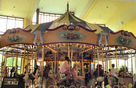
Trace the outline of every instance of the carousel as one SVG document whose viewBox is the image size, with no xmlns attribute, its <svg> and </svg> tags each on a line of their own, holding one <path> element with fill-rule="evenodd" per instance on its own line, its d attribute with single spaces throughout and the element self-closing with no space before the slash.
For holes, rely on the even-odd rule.
<svg viewBox="0 0 136 88">
<path fill-rule="evenodd" d="M 0 38 L 0 53 L 1 51 L 3 56 L 2 61 L 1 71 L 2 83 L 2 88 L 6 88 L 10 86 L 10 88 L 77 88 L 96 88 L 94 87 L 103 88 L 129 88 L 129 86 L 133 85 L 133 69 L 130 74 L 127 69 L 128 64 L 125 62 L 125 71 L 119 71 L 118 68 L 119 64 L 119 59 L 122 59 L 128 62 L 128 57 L 136 54 L 135 47 L 136 49 L 136 37 L 131 33 L 123 30 L 116 32 L 114 32 L 110 29 L 104 25 L 95 24 L 91 24 L 77 17 L 73 13 L 69 11 L 69 6 L 67 6 L 67 12 L 59 18 L 51 22 L 47 23 L 33 25 L 29 25 L 29 26 L 23 29 L 19 28 L 10 29 L 5 32 Z M 18 58 L 21 58 L 21 74 L 16 73 L 16 76 L 10 77 L 5 76 L 6 60 L 10 57 L 14 57 Z M 114 59 L 116 62 L 116 64 L 112 66 L 115 67 L 116 76 L 111 74 L 109 69 L 113 70 L 111 65 L 109 61 Z M 66 72 L 61 71 L 62 67 L 63 69 L 67 66 Z M 20 87 L 20 81 L 25 84 L 21 87 Z M 16 63 L 15 71 L 18 67 L 18 64 Z M 68 64 L 64 63 L 68 60 Z M 114 81 L 114 79 L 115 78 L 118 80 Z M 37 14 L 38 16 L 38 11 Z"/>
</svg>

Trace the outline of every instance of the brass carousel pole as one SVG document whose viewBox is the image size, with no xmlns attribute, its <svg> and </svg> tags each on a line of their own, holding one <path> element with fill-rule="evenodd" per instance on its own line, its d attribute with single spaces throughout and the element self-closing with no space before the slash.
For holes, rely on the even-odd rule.
<svg viewBox="0 0 136 88">
<path fill-rule="evenodd" d="M 128 59 L 129 59 L 127 54 L 127 68 L 129 68 L 128 63 Z"/>
<path fill-rule="evenodd" d="M 119 63 L 120 55 L 117 55 L 117 59 L 118 63 L 117 65 L 119 68 Z M 119 48 L 120 50 L 120 47 Z"/>
<path fill-rule="evenodd" d="M 76 60 L 75 58 L 76 61 L 76 65 L 78 61 L 77 59 L 78 57 L 78 50 L 74 51 L 76 52 L 76 58 L 75 56 Z"/>
<path fill-rule="evenodd" d="M 104 48 L 102 48 L 102 65 L 104 69 L 105 72 L 104 61 L 104 57 L 103 52 Z"/>
<path fill-rule="evenodd" d="M 70 53 L 69 43 L 68 44 L 68 56 L 70 59 L 70 54 L 69 51 Z"/>
<path fill-rule="evenodd" d="M 107 52 L 106 56 L 107 54 L 106 58 L 106 62 L 107 66 L 106 65 L 107 69 L 106 67 L 108 73 L 108 65 L 109 67 L 108 60 L 108 54 L 109 48 L 108 46 Z"/>
<path fill-rule="evenodd" d="M 31 62 L 30 61 L 29 51 L 27 51 L 27 64 Z M 27 49 L 29 49 L 29 45 L 28 44 Z M 28 71 L 30 68 L 30 66 L 28 66 Z"/>
<path fill-rule="evenodd" d="M 14 67 L 14 58 L 15 54 L 14 56 L 14 50 L 12 53 L 12 67 Z M 7 58 L 5 59 L 7 60 Z M 7 61 L 5 62 L 7 63 Z"/>
<path fill-rule="evenodd" d="M 33 45 L 31 45 L 32 52 L 31 55 L 32 67 L 32 72 L 33 70 L 34 66 L 33 68 L 34 63 L 33 62 L 34 57 L 33 52 Z"/>
<path fill-rule="evenodd" d="M 43 75 L 43 72 L 44 68 L 43 70 L 44 64 L 45 52 L 45 47 L 46 46 L 42 45 L 42 58 L 41 71 L 42 73 L 41 74 Z"/>
<path fill-rule="evenodd" d="M 73 45 L 71 43 L 71 66 L 72 66 L 73 54 Z"/>
<path fill-rule="evenodd" d="M 98 66 L 97 64 L 98 68 L 97 67 L 98 70 L 98 77 L 99 75 L 99 51 L 97 46 L 97 58 Z"/>
<path fill-rule="evenodd" d="M 39 52 L 39 49 L 36 54 L 35 65 L 37 65 L 38 56 Z M 38 49 L 38 46 L 36 46 L 36 49 Z"/>
<path fill-rule="evenodd" d="M 5 54 L 4 54 L 4 62 L 5 62 L 5 66 L 7 64 L 7 53 L 6 53 L 7 51 L 5 52 Z M 6 49 L 7 50 L 7 49 Z"/>
<path fill-rule="evenodd" d="M 70 54 L 71 54 L 70 51 L 70 44 L 68 42 L 68 56 L 71 61 L 71 57 Z M 71 62 L 71 66 L 72 66 L 72 62 Z"/>
<path fill-rule="evenodd" d="M 17 48 L 16 57 L 16 71 L 18 68 L 18 50 Z"/>
<path fill-rule="evenodd" d="M 110 70 L 112 67 L 111 63 L 112 65 L 112 59 L 111 61 L 112 57 L 109 56 L 109 60 L 108 65 Z M 111 47 L 108 48 L 110 52 L 111 48 Z M 110 53 L 109 54 L 110 56 Z"/>
<path fill-rule="evenodd" d="M 118 62 L 117 51 L 117 46 L 115 47 L 115 51 L 116 63 L 116 72 L 119 72 L 117 71 L 118 69 Z M 118 80 L 118 84 L 119 86 L 119 82 Z"/>
<path fill-rule="evenodd" d="M 23 74 L 25 70 L 25 59 L 26 55 L 25 57 L 26 53 L 26 46 L 24 44 L 24 53 L 23 64 Z"/>
<path fill-rule="evenodd" d="M 3 63 L 4 59 L 5 49 L 3 48 L 2 60 Z"/>
<path fill-rule="evenodd" d="M 20 65 L 21 63 L 20 73 L 23 74 L 23 55 L 21 51 L 20 53 L 21 61 Z"/>
<path fill-rule="evenodd" d="M 117 47 L 115 47 L 115 51 L 116 63 L 116 73 L 117 71 L 118 64 L 117 53 Z"/>
<path fill-rule="evenodd" d="M 57 65 L 56 67 L 57 63 L 57 53 L 55 53 L 55 61 L 54 68 L 55 72 L 54 72 L 56 75 L 57 71 Z"/>
<path fill-rule="evenodd" d="M 25 62 L 27 66 L 27 71 L 29 71 L 30 68 L 30 65 L 27 64 L 30 64 L 30 57 L 29 57 L 29 51 L 28 50 L 29 49 L 29 45 L 27 45 L 27 59 L 26 59 L 26 62 Z M 26 62 L 27 62 L 27 63 Z"/>
<path fill-rule="evenodd" d="M 133 61 L 132 56 L 133 50 L 132 49 L 130 50 L 131 56 L 131 65 L 132 75 L 133 73 Z"/>
<path fill-rule="evenodd" d="M 83 53 L 81 53 L 82 55 L 81 64 L 82 72 L 82 76 L 83 74 Z"/>
<path fill-rule="evenodd" d="M 7 49 L 6 47 L 4 55 L 4 61 L 6 65 L 7 63 L 7 52 L 8 54 Z"/>
<path fill-rule="evenodd" d="M 4 71 L 6 69 L 3 69 L 6 63 L 5 62 L 5 57 L 6 49 L 5 51 L 3 47 L 3 53 L 1 66 L 1 70 L 0 74 L 1 72 L 1 77 L 4 77 L 5 76 Z"/>
</svg>

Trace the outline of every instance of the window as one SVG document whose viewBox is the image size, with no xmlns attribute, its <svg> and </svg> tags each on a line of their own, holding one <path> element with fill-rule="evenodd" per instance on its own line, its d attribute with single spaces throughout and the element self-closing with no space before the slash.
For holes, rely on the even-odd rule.
<svg viewBox="0 0 136 88">
<path fill-rule="evenodd" d="M 16 67 L 16 57 L 10 57 L 6 59 L 8 60 L 7 61 L 6 66 L 8 67 L 8 71 L 10 75 L 10 69 L 11 71 L 12 67 Z M 18 62 L 17 63 L 18 69 L 17 70 L 20 75 L 21 71 L 21 58 L 18 58 Z"/>
<path fill-rule="evenodd" d="M 44 23 L 50 22 L 60 17 L 62 15 L 60 14 L 46 13 L 40 12 L 39 15 L 39 24 Z M 32 24 L 36 24 L 36 12 L 33 17 Z"/>
<path fill-rule="evenodd" d="M 17 28 L 20 27 L 18 28 L 23 28 L 23 24 L 24 20 L 23 18 L 12 17 L 6 16 L 0 16 L 0 25 L 1 23 L 0 28 L 0 34 L 2 34 L 8 29 Z"/>
</svg>

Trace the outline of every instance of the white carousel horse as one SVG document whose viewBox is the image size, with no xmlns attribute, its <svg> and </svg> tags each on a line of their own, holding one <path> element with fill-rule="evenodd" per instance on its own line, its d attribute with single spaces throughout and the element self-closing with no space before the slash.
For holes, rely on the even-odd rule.
<svg viewBox="0 0 136 88">
<path fill-rule="evenodd" d="M 32 82 L 29 78 L 29 73 L 27 71 L 26 73 L 23 79 L 24 79 L 25 83 L 25 85 L 26 87 L 32 85 Z"/>
</svg>

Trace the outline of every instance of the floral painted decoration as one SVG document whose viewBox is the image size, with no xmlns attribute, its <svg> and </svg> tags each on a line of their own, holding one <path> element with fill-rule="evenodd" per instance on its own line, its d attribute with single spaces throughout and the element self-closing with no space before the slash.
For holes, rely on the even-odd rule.
<svg viewBox="0 0 136 88">
<path fill-rule="evenodd" d="M 85 35 L 79 32 L 72 32 L 62 31 L 64 32 L 59 32 L 57 35 L 57 37 L 61 40 L 68 40 L 73 41 L 78 40 L 76 41 L 83 40 L 87 37 Z"/>
<path fill-rule="evenodd" d="M 79 39 L 80 37 L 80 35 L 72 33 L 65 33 L 64 36 L 66 39 L 75 40 L 75 39 Z"/>
</svg>

